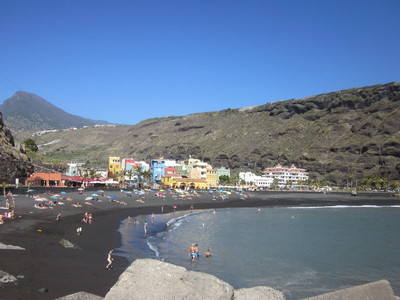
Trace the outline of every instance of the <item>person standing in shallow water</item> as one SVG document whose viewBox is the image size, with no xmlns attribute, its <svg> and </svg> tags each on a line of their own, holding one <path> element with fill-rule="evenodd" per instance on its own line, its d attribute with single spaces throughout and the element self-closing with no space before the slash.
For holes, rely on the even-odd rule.
<svg viewBox="0 0 400 300">
<path fill-rule="evenodd" d="M 112 263 L 114 259 L 112 258 L 112 254 L 114 250 L 115 249 L 111 249 L 108 253 L 107 258 L 107 263 L 106 268 L 107 270 L 112 268 Z"/>
<path fill-rule="evenodd" d="M 148 224 L 146 220 L 144 222 L 144 236 L 148 235 L 147 234 L 147 230 Z"/>
</svg>

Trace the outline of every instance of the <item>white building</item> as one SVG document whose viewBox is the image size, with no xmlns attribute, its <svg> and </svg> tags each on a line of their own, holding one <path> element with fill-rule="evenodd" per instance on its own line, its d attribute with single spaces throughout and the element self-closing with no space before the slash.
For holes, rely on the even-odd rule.
<svg viewBox="0 0 400 300">
<path fill-rule="evenodd" d="M 248 185 L 254 185 L 261 188 L 267 188 L 271 186 L 273 182 L 273 179 L 269 177 L 263 176 L 259 176 L 251 172 L 240 172 L 239 175 L 240 180 L 242 180 Z"/>
<path fill-rule="evenodd" d="M 80 172 L 79 168 L 84 164 L 82 163 L 68 163 L 68 167 L 66 171 L 65 175 L 70 176 L 80 176 Z"/>
<path fill-rule="evenodd" d="M 299 181 L 305 181 L 309 179 L 308 173 L 305 169 L 297 168 L 292 163 L 291 167 L 286 167 L 279 164 L 272 168 L 266 168 L 263 172 L 264 176 L 272 179 L 273 183 L 275 181 L 279 187 L 291 186 L 298 185 Z"/>
</svg>

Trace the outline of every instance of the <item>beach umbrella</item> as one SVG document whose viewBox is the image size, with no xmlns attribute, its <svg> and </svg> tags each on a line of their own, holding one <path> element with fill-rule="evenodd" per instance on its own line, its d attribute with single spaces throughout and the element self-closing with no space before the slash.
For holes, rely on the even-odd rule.
<svg viewBox="0 0 400 300">
<path fill-rule="evenodd" d="M 78 191 L 83 191 L 85 189 L 83 188 L 78 188 Z"/>
<path fill-rule="evenodd" d="M 65 191 L 61 191 L 63 192 L 60 192 L 60 194 L 64 194 L 63 195 L 67 193 Z"/>
<path fill-rule="evenodd" d="M 99 197 L 99 195 L 95 193 L 93 193 L 89 196 L 95 197 Z"/>
<path fill-rule="evenodd" d="M 87 197 L 86 196 L 85 201 L 88 200 L 93 200 L 93 197 Z"/>
</svg>

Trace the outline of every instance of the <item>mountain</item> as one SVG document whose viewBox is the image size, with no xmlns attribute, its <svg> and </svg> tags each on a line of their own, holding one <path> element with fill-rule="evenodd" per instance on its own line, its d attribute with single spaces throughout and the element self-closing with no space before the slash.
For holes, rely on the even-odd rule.
<svg viewBox="0 0 400 300">
<path fill-rule="evenodd" d="M 66 160 L 88 160 L 106 165 L 107 156 L 125 156 L 148 160 L 162 155 L 167 158 L 183 159 L 191 155 L 209 161 L 215 166 L 225 166 L 237 170 L 253 170 L 258 171 L 278 163 L 289 164 L 293 163 L 310 171 L 313 178 L 324 178 L 333 182 L 340 183 L 365 177 L 378 175 L 398 179 L 400 174 L 400 82 L 351 89 L 314 96 L 302 99 L 282 101 L 243 109 L 228 109 L 216 112 L 200 113 L 183 116 L 149 119 L 132 126 L 121 126 L 98 128 L 85 128 L 68 132 L 49 133 L 35 138 L 42 152 L 51 157 Z"/>
<path fill-rule="evenodd" d="M 32 131 L 36 131 L 52 129 L 59 129 L 88 126 L 98 124 L 105 124 L 108 122 L 91 120 L 70 114 L 55 106 L 49 102 L 35 94 L 22 91 L 17 91 L 12 97 L 5 100 L 0 106 L 0 110 L 3 114 L 7 126 L 14 131 L 19 131 L 23 130 Z"/>
<path fill-rule="evenodd" d="M 25 177 L 29 171 L 29 173 L 33 173 L 33 166 L 26 155 L 19 150 L 15 146 L 14 139 L 12 135 L 10 130 L 5 126 L 3 122 L 3 117 L 0 111 L 0 183 L 14 183 L 15 177 Z"/>
</svg>

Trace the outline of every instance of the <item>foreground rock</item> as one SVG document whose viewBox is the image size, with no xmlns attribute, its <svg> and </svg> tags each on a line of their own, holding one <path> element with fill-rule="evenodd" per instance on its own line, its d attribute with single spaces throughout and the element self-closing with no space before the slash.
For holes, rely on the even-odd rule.
<svg viewBox="0 0 400 300">
<path fill-rule="evenodd" d="M 3 284 L 13 283 L 17 281 L 17 278 L 14 276 L 4 271 L 1 271 L 0 269 L 0 285 Z"/>
<path fill-rule="evenodd" d="M 349 300 L 347 299 L 356 300 L 395 300 L 399 298 L 394 295 L 392 288 L 390 284 L 387 280 L 381 280 L 379 281 L 370 283 L 341 290 L 317 296 L 305 299 L 306 300 Z"/>
<path fill-rule="evenodd" d="M 199 299 L 209 299 L 232 300 L 234 290 L 232 286 L 214 276 L 204 273 L 189 271 L 184 268 L 156 260 L 148 259 L 139 259 L 134 262 L 119 278 L 118 282 L 110 289 L 105 298 L 106 300 L 125 299 L 138 299 L 142 300 L 151 299 L 162 299 L 166 300 L 189 299 L 194 300 Z"/>
<path fill-rule="evenodd" d="M 234 300 L 285 300 L 285 297 L 283 293 L 272 288 L 264 286 L 256 286 L 258 287 L 249 288 L 245 288 L 239 289 L 234 291 Z"/>
<path fill-rule="evenodd" d="M 59 298 L 55 299 L 58 300 L 101 300 L 104 298 L 90 293 L 84 292 L 79 292 L 77 293 L 76 293 Z"/>
<path fill-rule="evenodd" d="M 5 250 L 27 250 L 24 248 L 19 246 L 9 245 L 5 244 L 0 242 L 0 249 Z"/>
</svg>

